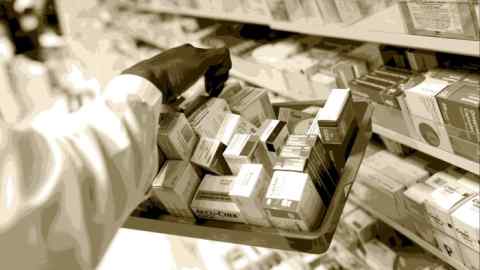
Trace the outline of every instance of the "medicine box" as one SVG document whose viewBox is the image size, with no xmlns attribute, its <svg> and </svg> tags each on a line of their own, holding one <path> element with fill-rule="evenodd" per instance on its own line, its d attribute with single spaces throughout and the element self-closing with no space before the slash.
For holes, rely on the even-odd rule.
<svg viewBox="0 0 480 270">
<path fill-rule="evenodd" d="M 258 130 L 257 134 L 259 137 L 261 142 L 264 143 L 268 151 L 276 154 L 280 154 L 280 149 L 285 143 L 289 134 L 287 123 L 282 121 L 276 120 L 269 120 L 264 121 L 260 128 Z"/>
<path fill-rule="evenodd" d="M 320 198 L 308 174 L 295 172 L 281 171 L 275 171 L 274 173 L 265 198 L 264 205 L 265 210 L 273 226 L 280 229 L 296 231 L 313 231 L 322 219 L 327 208 L 322 203 Z"/>
<path fill-rule="evenodd" d="M 226 113 L 230 112 L 230 108 L 225 100 L 218 98 L 211 98 L 188 117 L 188 119 L 195 131 L 199 136 L 203 136 L 211 138 L 215 138 L 217 134 L 216 133 L 220 128 Z"/>
<path fill-rule="evenodd" d="M 312 119 L 313 119 L 315 115 L 297 110 L 282 107 L 279 109 L 279 113 L 278 120 L 287 123 L 287 127 L 290 134 L 294 134 L 293 133 L 297 124 L 305 120 Z"/>
<path fill-rule="evenodd" d="M 352 122 L 356 121 L 354 115 L 352 98 L 350 90 L 344 89 L 333 89 L 331 92 L 324 107 L 320 109 L 315 118 L 315 120 L 318 125 L 321 139 L 324 144 L 342 144 L 347 134 Z"/>
<path fill-rule="evenodd" d="M 193 163 L 212 173 L 219 175 L 227 175 L 231 173 L 231 172 L 223 156 L 223 152 L 225 151 L 226 147 L 222 142 L 218 140 L 205 137 L 201 137 L 197 146 L 192 156 L 191 161 Z"/>
<path fill-rule="evenodd" d="M 452 214 L 461 206 L 473 195 L 471 191 L 457 183 L 447 184 L 435 190 L 427 201 L 426 204 L 426 209 L 433 227 L 447 234 L 452 237 L 456 237 L 456 233 L 453 225 Z"/>
<path fill-rule="evenodd" d="M 171 215 L 183 217 L 194 217 L 190 208 L 190 204 L 197 188 L 201 180 L 196 170 L 189 161 L 178 161 L 168 160 L 164 165 L 155 179 L 152 185 L 152 189 L 155 199 L 159 200 Z"/>
<path fill-rule="evenodd" d="M 400 258 L 396 252 L 391 249 L 383 243 L 376 239 L 373 239 L 364 245 L 365 255 L 365 260 L 369 266 L 373 269 L 380 270 L 392 270 L 396 269 L 396 268 L 399 263 Z"/>
<path fill-rule="evenodd" d="M 446 234 L 445 233 L 435 229 L 433 229 L 435 239 L 442 254 L 448 258 L 461 264 L 465 263 L 464 262 L 463 257 L 461 251 L 459 247 L 459 244 L 456 239 Z"/>
<path fill-rule="evenodd" d="M 343 223 L 348 230 L 357 237 L 357 238 L 363 245 L 375 237 L 377 233 L 378 220 L 374 218 L 367 213 L 361 209 L 357 209 L 346 215 L 343 219 Z"/>
<path fill-rule="evenodd" d="M 239 209 L 247 224 L 261 226 L 269 227 L 271 226 L 267 216 L 263 208 L 263 201 L 271 179 L 261 164 L 246 164 L 241 166 L 239 174 L 235 177 L 229 194 Z"/>
<path fill-rule="evenodd" d="M 235 134 L 223 154 L 223 156 L 230 169 L 234 174 L 239 174 L 241 165 L 245 164 L 254 163 L 259 163 L 263 165 L 268 175 L 272 174 L 273 165 L 267 150 L 266 146 L 262 144 L 259 137 L 255 135 L 243 134 Z"/>
<path fill-rule="evenodd" d="M 470 198 L 463 204 L 454 211 L 452 215 L 453 226 L 455 230 L 457 239 L 464 244 L 478 252 L 480 251 L 480 199 L 479 194 L 475 196 Z"/>
<path fill-rule="evenodd" d="M 231 110 L 235 113 L 239 114 L 245 119 L 251 123 L 258 127 L 267 119 L 276 119 L 276 117 L 269 99 L 267 91 L 259 88 L 247 87 L 238 92 L 231 95 L 225 95 L 223 96 L 226 100 L 230 106 Z"/>
<path fill-rule="evenodd" d="M 226 113 L 215 138 L 219 140 L 226 145 L 228 145 L 230 141 L 234 134 L 255 134 L 257 131 L 257 127 L 247 121 L 241 116 L 237 114 L 231 113 Z"/>
<path fill-rule="evenodd" d="M 233 176 L 220 176 L 206 175 L 201 182 L 193 199 L 191 207 L 197 217 L 207 219 L 241 223 L 245 223 L 245 220 L 242 216 L 240 210 L 234 202 L 229 194 L 235 177 Z"/>
<path fill-rule="evenodd" d="M 191 126 L 184 115 L 180 113 L 160 113 L 158 136 L 157 144 L 165 155 L 167 159 L 176 159 L 189 160 L 198 141 L 198 138 Z"/>
</svg>

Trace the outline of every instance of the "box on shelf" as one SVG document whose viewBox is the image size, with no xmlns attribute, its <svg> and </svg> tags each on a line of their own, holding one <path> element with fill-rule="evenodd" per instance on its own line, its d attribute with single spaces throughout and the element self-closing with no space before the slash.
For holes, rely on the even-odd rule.
<svg viewBox="0 0 480 270">
<path fill-rule="evenodd" d="M 305 22 L 306 20 L 306 16 L 305 11 L 300 0 L 284 0 L 284 2 L 287 12 L 289 20 L 289 21 L 294 22 Z"/>
<path fill-rule="evenodd" d="M 255 163 L 259 163 L 263 165 L 265 170 L 268 175 L 272 175 L 273 165 L 267 149 L 265 145 L 261 142 L 259 137 L 255 135 L 243 134 L 235 134 L 231 140 L 230 144 L 227 147 L 223 153 L 223 156 L 231 171 L 235 174 L 240 173 L 240 169 L 243 164 Z"/>
<path fill-rule="evenodd" d="M 231 110 L 235 113 L 239 114 L 245 119 L 251 123 L 258 127 L 267 119 L 276 119 L 276 116 L 274 112 L 266 90 L 258 88 L 251 87 L 247 87 L 242 89 L 241 91 L 222 93 L 222 97 L 227 101 L 230 106 Z"/>
<path fill-rule="evenodd" d="M 410 34 L 448 38 L 474 40 L 478 40 L 479 36 L 479 30 L 478 23 L 475 19 L 474 5 L 473 1 L 452 1 L 448 0 L 426 1 L 420 1 L 403 0 L 399 3 L 403 14 L 405 23 Z"/>
<path fill-rule="evenodd" d="M 335 89 L 338 88 L 336 78 L 337 77 L 319 72 L 310 76 L 310 83 L 312 91 L 312 99 L 327 99 L 329 94 L 330 94 L 331 89 Z"/>
<path fill-rule="evenodd" d="M 158 145 L 167 158 L 174 160 L 176 159 L 189 160 L 198 141 L 198 138 L 184 114 L 178 113 L 164 113 L 160 115 L 158 137 Z"/>
<path fill-rule="evenodd" d="M 350 90 L 342 89 L 333 89 L 331 92 L 324 107 L 320 109 L 315 118 L 315 122 L 310 131 L 308 132 L 315 132 L 317 126 L 323 143 L 326 144 L 342 144 L 344 141 L 352 124 L 356 122 L 353 110 L 353 104 Z"/>
<path fill-rule="evenodd" d="M 453 212 L 452 216 L 453 226 L 456 232 L 456 237 L 459 241 L 473 249 L 480 252 L 480 199 L 479 194 L 467 200 L 463 205 L 462 205 Z"/>
<path fill-rule="evenodd" d="M 363 210 L 359 208 L 353 211 L 344 217 L 342 222 L 349 231 L 363 244 L 364 244 L 373 239 L 377 234 L 377 230 L 378 220 L 369 215 L 368 213 Z"/>
<path fill-rule="evenodd" d="M 473 194 L 470 190 L 456 183 L 446 184 L 434 191 L 426 203 L 426 208 L 433 227 L 447 234 L 452 237 L 457 237 L 453 225 L 452 214 L 468 200 Z"/>
<path fill-rule="evenodd" d="M 280 153 L 280 149 L 285 143 L 289 134 L 287 123 L 282 121 L 276 120 L 266 120 L 258 130 L 257 134 L 259 137 L 261 142 L 264 143 L 268 151 L 277 155 Z"/>
<path fill-rule="evenodd" d="M 291 56 L 280 63 L 276 65 L 276 68 L 280 68 L 283 72 L 286 84 L 288 89 L 293 92 L 300 97 L 310 98 L 314 98 L 314 92 L 311 86 L 309 77 L 316 73 L 318 70 L 318 60 L 312 57 L 307 53 L 302 53 Z"/>
<path fill-rule="evenodd" d="M 188 119 L 195 131 L 199 136 L 203 136 L 211 138 L 215 138 L 217 134 L 216 133 L 220 128 L 224 119 L 225 113 L 230 112 L 230 108 L 225 100 L 218 98 L 210 98 L 206 103 L 201 106 L 193 113 L 188 117 Z"/>
<path fill-rule="evenodd" d="M 257 132 L 257 128 L 252 124 L 239 115 L 231 113 L 227 113 L 224 117 L 223 121 L 219 129 L 215 138 L 219 140 L 227 146 L 234 135 L 235 134 L 254 134 Z"/>
<path fill-rule="evenodd" d="M 465 173 L 458 181 L 458 184 L 463 186 L 469 189 L 473 193 L 480 193 L 480 177 L 473 174 L 474 173 L 467 172 L 469 173 Z"/>
<path fill-rule="evenodd" d="M 411 153 L 412 153 L 413 149 L 412 149 L 397 142 L 386 137 L 380 135 L 380 137 L 385 147 L 390 153 L 400 156 L 405 156 Z"/>
<path fill-rule="evenodd" d="M 477 142 L 480 142 L 480 113 L 478 109 L 480 105 L 480 86 L 464 82 L 458 82 L 445 89 L 437 95 L 437 99 L 442 116 L 445 123 L 447 132 L 452 144 L 453 151 L 457 154 L 476 161 L 480 160 L 479 156 L 480 152 L 480 147 Z"/>
<path fill-rule="evenodd" d="M 302 0 L 301 3 L 305 13 L 306 18 L 308 23 L 318 25 L 323 25 L 325 22 L 323 15 L 317 3 L 317 0 Z"/>
<path fill-rule="evenodd" d="M 247 224 L 270 227 L 271 225 L 263 208 L 263 202 L 270 180 L 269 176 L 261 164 L 245 164 L 240 167 L 240 172 L 234 179 L 229 195 L 236 204 L 245 220 Z"/>
<path fill-rule="evenodd" d="M 459 247 L 459 242 L 458 244 L 457 240 L 446 234 L 442 232 L 435 229 L 433 229 L 434 236 L 439 248 L 443 255 L 450 259 L 459 263 L 462 264 L 464 263 L 463 257 Z"/>
<path fill-rule="evenodd" d="M 235 177 L 233 176 L 220 176 L 206 175 L 201 182 L 191 204 L 191 208 L 197 217 L 205 219 L 209 219 L 232 222 L 245 223 L 245 220 L 241 214 L 240 210 L 234 202 L 229 194 Z"/>
<path fill-rule="evenodd" d="M 474 250 L 467 246 L 461 243 L 459 243 L 459 247 L 464 263 L 464 264 L 468 269 L 475 270 L 480 270 L 480 259 L 479 252 L 478 250 Z"/>
<path fill-rule="evenodd" d="M 405 186 L 397 182 L 388 176 L 382 174 L 368 166 L 361 166 L 357 177 L 357 181 L 354 186 L 353 193 L 360 199 L 382 214 L 395 220 L 403 220 L 407 215 L 403 200 L 403 193 L 406 189 Z"/>
<path fill-rule="evenodd" d="M 268 215 L 271 222 L 274 227 L 281 229 L 297 231 L 311 231 L 317 226 L 323 217 L 326 207 L 322 202 L 308 174 L 296 172 L 280 171 L 275 171 L 269 186 L 264 203 L 264 208 Z"/>
<path fill-rule="evenodd" d="M 437 68 L 439 64 L 437 58 L 436 53 L 434 52 L 419 50 L 415 49 L 411 49 L 406 52 L 406 53 L 410 66 L 413 70 L 421 72 L 429 70 L 435 68 Z"/>
<path fill-rule="evenodd" d="M 166 210 L 173 216 L 188 217 L 194 217 L 193 213 L 190 208 L 190 204 L 201 179 L 196 170 L 189 161 L 180 161 L 168 160 L 163 166 L 158 175 L 155 179 L 152 185 L 152 191 L 156 199 L 160 201 L 164 205 Z"/>
<path fill-rule="evenodd" d="M 397 156 L 387 151 L 379 151 L 365 160 L 365 164 L 368 166 L 384 175 L 386 175 L 397 182 L 402 184 L 407 188 L 414 184 L 422 181 L 429 177 L 429 172 L 426 170 L 421 162 L 413 159 L 403 158 Z"/>
<path fill-rule="evenodd" d="M 195 164 L 212 173 L 219 175 L 227 175 L 231 173 L 231 172 L 223 156 L 223 152 L 224 152 L 226 148 L 225 144 L 218 140 L 205 137 L 201 137 L 190 161 Z"/>
</svg>

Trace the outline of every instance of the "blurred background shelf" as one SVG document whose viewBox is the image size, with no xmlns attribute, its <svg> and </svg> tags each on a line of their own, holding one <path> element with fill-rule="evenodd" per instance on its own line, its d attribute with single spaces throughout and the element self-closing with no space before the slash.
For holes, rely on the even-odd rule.
<svg viewBox="0 0 480 270">
<path fill-rule="evenodd" d="M 440 159 L 453 165 L 478 175 L 480 174 L 480 165 L 478 162 L 472 161 L 457 155 L 444 151 L 440 149 L 415 140 L 412 138 L 386 128 L 374 123 L 373 126 L 373 132 L 412 148 L 427 154 L 433 157 Z"/>
<path fill-rule="evenodd" d="M 458 270 L 470 270 L 463 265 L 446 257 L 441 251 L 406 228 L 401 224 L 382 214 L 375 210 L 367 204 L 358 199 L 351 195 L 349 198 L 350 200 L 365 210 L 375 217 L 381 220 L 385 223 L 404 235 L 411 240 L 416 243 L 421 247 L 445 262 L 451 266 Z"/>
<path fill-rule="evenodd" d="M 255 24 L 269 25 L 272 29 L 305 34 L 339 38 L 392 45 L 430 50 L 463 55 L 475 56 L 480 57 L 480 42 L 467 40 L 444 38 L 413 35 L 409 34 L 403 23 L 398 23 L 403 21 L 402 15 L 398 4 L 381 11 L 352 24 L 346 24 L 340 23 L 319 25 L 312 23 L 289 22 L 283 21 L 275 21 L 265 18 L 249 16 L 245 14 L 239 14 L 231 13 L 227 14 L 216 11 L 209 11 L 181 8 L 157 7 L 135 7 L 135 9 L 142 12 L 157 13 L 166 13 L 213 19 Z"/>
</svg>

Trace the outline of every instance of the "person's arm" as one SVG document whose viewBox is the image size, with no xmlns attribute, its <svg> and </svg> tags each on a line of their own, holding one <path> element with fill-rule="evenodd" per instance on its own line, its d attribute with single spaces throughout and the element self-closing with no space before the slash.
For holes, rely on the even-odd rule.
<svg viewBox="0 0 480 270">
<path fill-rule="evenodd" d="M 140 203 L 158 171 L 157 128 L 162 101 L 171 101 L 204 73 L 209 81 L 208 72 L 213 66 L 215 77 L 227 78 L 230 66 L 228 51 L 201 50 L 188 46 L 183 46 L 138 64 L 112 80 L 108 86 L 103 97 L 74 114 L 49 116 L 39 121 L 32 127 L 21 129 L 0 125 L 0 261 L 4 269 L 95 269 L 114 235 L 133 209 Z M 210 91 L 222 87 L 224 79 L 220 79 Z M 180 82 L 174 78 L 183 78 Z"/>
</svg>

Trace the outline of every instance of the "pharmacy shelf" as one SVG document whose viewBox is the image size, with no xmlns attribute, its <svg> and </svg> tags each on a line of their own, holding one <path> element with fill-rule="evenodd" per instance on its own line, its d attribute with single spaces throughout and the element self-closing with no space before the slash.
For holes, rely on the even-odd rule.
<svg viewBox="0 0 480 270">
<path fill-rule="evenodd" d="M 368 42 L 393 45 L 404 47 L 415 48 L 480 57 L 480 42 L 476 41 L 424 36 L 410 35 L 402 22 L 404 21 L 398 4 L 384 10 L 372 15 L 352 24 L 339 23 L 320 25 L 313 23 L 274 21 L 270 19 L 248 16 L 244 14 L 228 13 L 228 14 L 217 11 L 206 11 L 193 9 L 160 7 L 131 7 L 137 10 L 147 12 L 176 14 L 204 18 L 267 25 L 274 29 L 278 30 L 311 35 L 324 36 Z"/>
<path fill-rule="evenodd" d="M 400 143 L 409 147 L 425 153 L 433 157 L 440 159 L 453 165 L 473 173 L 480 176 L 480 163 L 466 159 L 460 156 L 444 151 L 440 149 L 418 141 L 412 138 L 386 128 L 374 123 L 373 128 L 374 133 L 378 134 Z"/>
<path fill-rule="evenodd" d="M 364 202 L 353 196 L 355 195 L 350 194 L 349 198 L 352 202 L 368 212 L 375 217 L 381 220 L 385 223 L 399 232 L 417 244 L 421 247 L 451 266 L 458 270 L 469 270 L 467 267 L 460 263 L 452 260 L 447 257 L 438 249 L 428 242 L 424 240 L 406 228 L 402 225 L 381 213 L 377 211 Z"/>
</svg>

